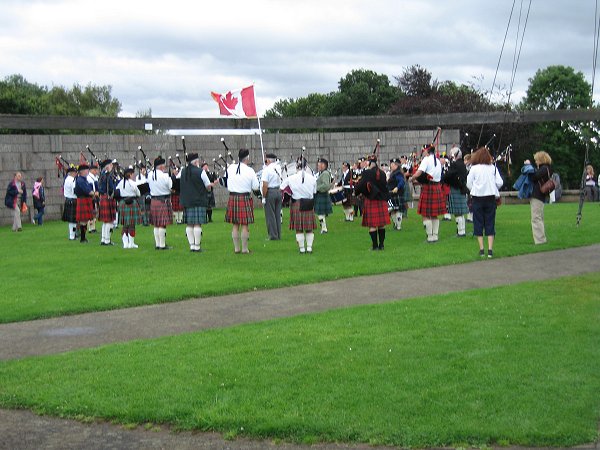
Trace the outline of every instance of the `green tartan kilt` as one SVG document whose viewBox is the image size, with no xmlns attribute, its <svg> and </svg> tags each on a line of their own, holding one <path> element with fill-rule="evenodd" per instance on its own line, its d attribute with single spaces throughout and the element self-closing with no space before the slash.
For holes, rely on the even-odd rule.
<svg viewBox="0 0 600 450">
<path fill-rule="evenodd" d="M 131 204 L 126 204 L 125 200 L 120 200 L 118 205 L 119 215 L 119 223 L 123 226 L 127 227 L 142 223 L 142 217 L 139 205 L 137 201 L 134 198 Z"/>
<path fill-rule="evenodd" d="M 467 200 L 466 195 L 462 194 L 459 189 L 452 187 L 450 189 L 450 193 L 448 197 L 448 213 L 458 216 L 468 214 L 469 210 L 468 211 Z"/>
<path fill-rule="evenodd" d="M 333 210 L 330 196 L 328 192 L 322 193 L 317 192 L 314 197 L 314 208 L 315 214 L 320 215 L 327 215 L 332 214 Z"/>
<path fill-rule="evenodd" d="M 207 207 L 198 206 L 196 207 L 184 207 L 183 218 L 183 222 L 189 225 L 201 225 L 207 223 Z"/>
</svg>

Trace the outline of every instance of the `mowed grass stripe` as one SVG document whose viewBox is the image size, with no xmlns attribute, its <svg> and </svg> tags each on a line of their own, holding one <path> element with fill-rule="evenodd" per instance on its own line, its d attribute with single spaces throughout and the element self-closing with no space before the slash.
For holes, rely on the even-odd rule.
<svg viewBox="0 0 600 450">
<path fill-rule="evenodd" d="M 128 343 L 46 357 L 0 363 L 0 405 L 12 408 L 30 408 L 45 414 L 79 418 L 102 418 L 124 424 L 139 423 L 170 424 L 179 429 L 218 430 L 230 437 L 239 435 L 304 442 L 329 441 L 362 442 L 412 447 L 484 445 L 569 446 L 595 441 L 600 413 L 600 296 L 600 273 L 590 275 L 465 292 L 303 316 L 153 340 Z"/>
<path fill-rule="evenodd" d="M 359 222 L 346 223 L 341 209 L 336 207 L 333 215 L 328 218 L 329 234 L 316 236 L 313 255 L 299 255 L 293 232 L 287 229 L 289 212 L 285 210 L 282 241 L 265 241 L 266 233 L 262 208 L 256 210 L 257 223 L 251 227 L 251 255 L 233 255 L 231 239 L 231 226 L 223 222 L 224 210 L 215 211 L 214 222 L 205 226 L 202 244 L 205 253 L 190 253 L 183 225 L 169 227 L 167 241 L 176 248 L 167 252 L 155 251 L 152 228 L 139 227 L 136 241 L 141 247 L 135 250 L 100 247 L 98 235 L 90 235 L 90 245 L 67 241 L 66 224 L 59 222 L 49 223 L 40 228 L 26 225 L 23 233 L 12 233 L 9 227 L 0 228 L 3 256 L 0 260 L 0 280 L 3 291 L 0 297 L 0 323 L 119 308 L 302 284 L 365 275 L 445 265 L 478 260 L 477 245 L 474 238 L 455 239 L 455 222 L 441 222 L 440 243 L 427 246 L 420 216 L 411 209 L 400 233 L 388 227 L 385 252 L 369 252 L 370 238 Z M 533 246 L 528 205 L 502 206 L 498 211 L 495 257 L 500 257 L 600 243 L 597 225 L 600 221 L 600 210 L 596 204 L 586 204 L 583 221 L 579 228 L 575 227 L 576 204 L 554 204 L 546 207 L 546 225 L 549 243 L 543 246 Z M 466 232 L 473 231 L 470 224 Z"/>
</svg>

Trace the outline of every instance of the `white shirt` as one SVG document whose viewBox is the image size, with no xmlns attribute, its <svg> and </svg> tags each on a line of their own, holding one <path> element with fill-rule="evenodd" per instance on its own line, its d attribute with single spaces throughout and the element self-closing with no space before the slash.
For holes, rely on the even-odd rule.
<svg viewBox="0 0 600 450">
<path fill-rule="evenodd" d="M 250 167 L 243 163 L 239 164 L 230 164 L 227 170 L 227 175 L 228 179 L 227 184 L 228 191 L 234 193 L 250 193 L 259 189 L 259 183 L 255 171 Z M 240 168 L 240 174 L 237 173 L 238 167 Z"/>
<path fill-rule="evenodd" d="M 136 176 L 135 181 L 136 185 L 146 184 L 147 180 L 146 176 L 140 173 Z"/>
<path fill-rule="evenodd" d="M 442 166 L 440 160 L 433 155 L 427 155 L 422 161 L 420 165 L 418 170 L 426 173 L 432 177 L 431 181 L 436 182 L 440 182 L 442 173 Z"/>
<path fill-rule="evenodd" d="M 163 172 L 158 168 L 155 172 L 153 169 L 148 177 L 148 181 L 150 189 L 151 196 L 161 196 L 170 195 L 173 184 L 172 180 L 167 173 Z"/>
<path fill-rule="evenodd" d="M 122 197 L 140 197 L 140 192 L 134 181 L 132 180 L 123 179 L 118 183 L 117 187 Z"/>
<path fill-rule="evenodd" d="M 478 164 L 473 166 L 472 166 L 467 177 L 467 186 L 470 191 L 471 196 L 478 197 L 492 196 L 499 197 L 499 189 L 504 184 L 499 172 L 494 165 Z"/>
<path fill-rule="evenodd" d="M 262 173 L 261 182 L 266 182 L 268 188 L 279 188 L 281 181 L 281 169 L 276 162 L 272 162 L 267 166 L 263 169 Z"/>
<path fill-rule="evenodd" d="M 99 178 L 95 175 L 90 172 L 89 171 L 87 178 L 88 184 L 89 182 L 92 186 L 92 191 L 95 192 L 96 192 L 96 188 Z"/>
<path fill-rule="evenodd" d="M 292 192 L 292 197 L 294 200 L 298 200 L 302 198 L 309 199 L 313 198 L 316 192 L 317 180 L 315 176 L 309 171 L 304 171 L 304 184 L 302 181 L 302 170 L 296 173 L 283 180 L 280 187 L 282 190 L 289 186 Z"/>
<path fill-rule="evenodd" d="M 77 197 L 74 192 L 76 182 L 75 178 L 69 175 L 65 178 L 63 188 L 64 197 L 67 198 L 72 199 L 76 199 Z"/>
</svg>

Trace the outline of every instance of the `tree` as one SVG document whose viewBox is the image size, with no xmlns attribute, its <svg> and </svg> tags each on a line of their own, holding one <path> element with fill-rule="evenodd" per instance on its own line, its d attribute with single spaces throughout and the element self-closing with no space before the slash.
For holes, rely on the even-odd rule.
<svg viewBox="0 0 600 450">
<path fill-rule="evenodd" d="M 427 70 L 417 64 L 412 66 L 405 68 L 402 75 L 395 77 L 399 88 L 403 94 L 409 97 L 420 97 L 425 98 L 430 97 L 433 93 L 437 91 L 438 84 L 437 80 L 432 80 L 432 74 Z"/>
<path fill-rule="evenodd" d="M 581 72 L 575 72 L 574 68 L 558 65 L 545 68 L 537 71 L 534 77 L 529 80 L 530 84 L 521 105 L 524 110 L 552 110 L 582 108 L 586 108 L 592 105 L 591 87 Z M 589 138 L 597 134 L 590 129 L 586 124 L 561 122 L 548 122 L 535 125 L 534 130 L 540 138 L 537 148 L 546 151 L 552 156 L 554 168 L 561 176 L 561 180 L 567 187 L 578 188 L 580 183 L 586 150 L 585 139 L 580 138 L 582 134 Z M 591 157 L 592 163 L 598 163 L 598 152 L 592 152 Z M 577 133 L 572 131 L 572 127 L 583 131 Z"/>
</svg>

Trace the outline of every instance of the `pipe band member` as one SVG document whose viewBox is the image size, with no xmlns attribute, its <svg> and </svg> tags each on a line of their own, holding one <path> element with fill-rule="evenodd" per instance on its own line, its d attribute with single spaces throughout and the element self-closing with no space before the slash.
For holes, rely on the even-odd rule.
<svg viewBox="0 0 600 450">
<path fill-rule="evenodd" d="M 155 250 L 167 250 L 172 247 L 166 245 L 166 230 L 167 226 L 173 223 L 173 213 L 171 203 L 171 191 L 173 187 L 173 181 L 166 171 L 166 160 L 159 155 L 154 161 L 154 168 L 151 172 L 148 181 L 151 196 L 150 213 L 150 222 L 154 227 Z"/>
</svg>

